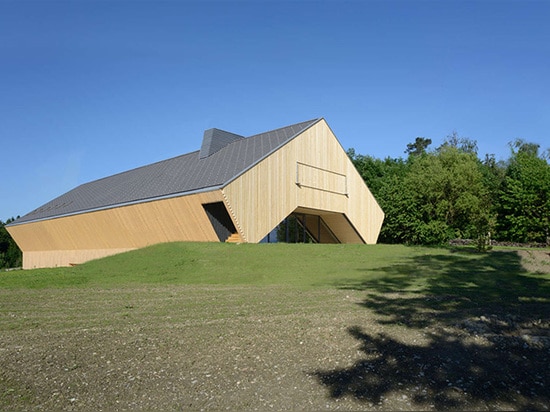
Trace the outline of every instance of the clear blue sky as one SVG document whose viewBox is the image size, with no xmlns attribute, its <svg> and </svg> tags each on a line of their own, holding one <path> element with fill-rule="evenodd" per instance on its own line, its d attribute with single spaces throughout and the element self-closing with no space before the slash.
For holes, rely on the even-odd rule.
<svg viewBox="0 0 550 412">
<path fill-rule="evenodd" d="M 0 220 L 25 214 L 81 183 L 199 149 L 204 129 L 215 127 L 246 136 L 317 117 L 325 118 L 344 147 L 379 158 L 404 156 L 405 146 L 419 136 L 431 138 L 437 147 L 452 132 L 478 141 L 480 158 L 491 152 L 499 159 L 509 158 L 508 142 L 519 137 L 550 148 L 550 1 L 312 1 L 90 1 L 0 1 L 0 171 L 1 175 Z"/>
</svg>

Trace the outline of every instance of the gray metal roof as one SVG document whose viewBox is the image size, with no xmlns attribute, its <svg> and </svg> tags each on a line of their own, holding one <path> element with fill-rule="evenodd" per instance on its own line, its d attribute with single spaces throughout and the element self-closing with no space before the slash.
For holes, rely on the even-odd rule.
<svg viewBox="0 0 550 412">
<path fill-rule="evenodd" d="M 12 223 L 14 225 L 124 205 L 186 194 L 217 187 L 223 187 L 277 149 L 321 119 L 316 119 L 255 135 L 247 138 L 217 129 L 206 130 L 201 150 L 193 152 L 83 184 L 47 203 Z"/>
</svg>

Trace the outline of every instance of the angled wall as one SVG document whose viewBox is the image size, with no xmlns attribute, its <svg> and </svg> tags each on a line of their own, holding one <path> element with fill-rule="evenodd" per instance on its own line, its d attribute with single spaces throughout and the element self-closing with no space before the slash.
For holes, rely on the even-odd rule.
<svg viewBox="0 0 550 412">
<path fill-rule="evenodd" d="M 7 229 L 23 251 L 23 269 L 43 267 L 67 266 L 110 255 L 158 243 L 177 241 L 220 241 L 205 211 L 203 204 L 223 201 L 221 191 L 208 192 L 136 204 L 52 219 L 11 226 Z"/>
<path fill-rule="evenodd" d="M 384 217 L 383 212 L 326 122 L 322 119 L 225 186 L 222 191 L 242 238 L 247 242 L 258 242 L 288 215 L 298 209 L 307 209 L 321 215 L 342 243 L 376 243 Z"/>
</svg>

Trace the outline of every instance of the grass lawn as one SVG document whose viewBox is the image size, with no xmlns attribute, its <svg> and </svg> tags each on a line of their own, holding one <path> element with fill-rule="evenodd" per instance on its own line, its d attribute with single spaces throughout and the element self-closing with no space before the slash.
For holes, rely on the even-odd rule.
<svg viewBox="0 0 550 412">
<path fill-rule="evenodd" d="M 410 257 L 427 253 L 448 253 L 434 249 L 411 248 L 400 246 L 331 245 L 295 244 L 245 244 L 235 245 L 219 243 L 167 243 L 94 261 L 71 268 L 63 268 L 8 272 L 0 275 L 0 287 L 5 288 L 118 287 L 133 285 L 187 285 L 207 284 L 230 285 L 283 285 L 302 288 L 331 287 L 345 279 L 352 281 L 362 281 L 367 273 L 374 277 L 385 273 L 375 272 L 377 268 L 392 265 Z"/>
<path fill-rule="evenodd" d="M 355 245 L 174 243 L 157 245 L 68 268 L 0 272 L 0 410 L 80 410 L 283 409 L 317 410 L 322 409 L 543 409 L 550 404 L 548 363 L 550 359 L 550 277 L 549 250 L 528 251 L 500 250 L 484 254 L 458 249 L 373 245 Z"/>
</svg>

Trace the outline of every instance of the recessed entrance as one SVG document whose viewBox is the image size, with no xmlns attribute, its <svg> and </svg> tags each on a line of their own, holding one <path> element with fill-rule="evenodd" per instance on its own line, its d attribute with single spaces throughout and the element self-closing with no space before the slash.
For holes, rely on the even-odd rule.
<svg viewBox="0 0 550 412">
<path fill-rule="evenodd" d="M 267 243 L 283 242 L 288 243 L 340 243 L 340 242 L 324 221 L 321 216 L 307 213 L 294 212 L 286 218 L 261 241 Z"/>
<path fill-rule="evenodd" d="M 221 242 L 225 242 L 231 235 L 237 232 L 237 231 L 225 206 L 223 202 L 216 202 L 214 203 L 203 204 L 203 207 L 218 237 Z"/>
</svg>

